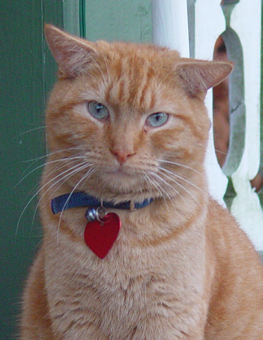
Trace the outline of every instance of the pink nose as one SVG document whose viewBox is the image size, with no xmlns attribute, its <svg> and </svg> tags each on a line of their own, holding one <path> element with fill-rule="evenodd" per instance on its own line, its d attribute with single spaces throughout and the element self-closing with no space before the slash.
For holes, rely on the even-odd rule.
<svg viewBox="0 0 263 340">
<path fill-rule="evenodd" d="M 120 164 L 124 164 L 127 160 L 129 158 L 135 154 L 135 152 L 133 152 L 127 151 L 123 149 L 124 150 L 110 150 L 111 152 L 115 157 Z"/>
</svg>

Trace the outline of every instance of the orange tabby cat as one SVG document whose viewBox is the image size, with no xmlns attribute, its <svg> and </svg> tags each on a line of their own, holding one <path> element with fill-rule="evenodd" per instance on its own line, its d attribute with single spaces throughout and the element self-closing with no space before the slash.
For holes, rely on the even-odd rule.
<svg viewBox="0 0 263 340">
<path fill-rule="evenodd" d="M 217 340 L 228 339 L 263 340 L 263 271 L 257 254 L 245 234 L 240 230 L 232 216 L 209 196 L 204 167 L 204 159 L 210 125 L 204 103 L 207 89 L 219 83 L 232 71 L 232 65 L 225 62 L 208 62 L 180 58 L 178 52 L 155 46 L 126 43 L 89 42 L 69 35 L 52 26 L 46 25 L 46 39 L 59 66 L 59 80 L 50 97 L 46 118 L 49 153 L 43 176 L 40 204 L 44 233 L 43 243 L 30 273 L 24 296 L 20 340 L 77 340 Z"/>
</svg>

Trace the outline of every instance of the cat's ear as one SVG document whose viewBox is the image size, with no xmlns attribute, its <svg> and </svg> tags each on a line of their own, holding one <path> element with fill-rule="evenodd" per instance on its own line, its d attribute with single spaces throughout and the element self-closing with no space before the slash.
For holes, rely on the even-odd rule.
<svg viewBox="0 0 263 340">
<path fill-rule="evenodd" d="M 176 72 L 180 79 L 183 86 L 191 96 L 195 96 L 200 92 L 204 93 L 210 88 L 215 86 L 221 82 L 230 74 L 233 69 L 233 65 L 231 62 L 211 61 L 205 61 L 190 59 L 187 61 L 185 58 L 184 61 L 179 62 L 176 67 Z"/>
<path fill-rule="evenodd" d="M 96 53 L 95 45 L 85 40 L 71 35 L 59 29 L 52 25 L 46 24 L 45 27 L 45 34 L 46 40 L 53 55 L 55 59 L 59 66 L 60 76 L 65 77 L 74 77 L 80 70 L 85 65 L 91 60 Z"/>
</svg>

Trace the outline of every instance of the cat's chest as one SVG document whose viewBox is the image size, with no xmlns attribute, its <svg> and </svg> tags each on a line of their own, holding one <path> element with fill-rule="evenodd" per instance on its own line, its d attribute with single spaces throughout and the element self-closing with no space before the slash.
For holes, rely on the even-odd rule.
<svg viewBox="0 0 263 340">
<path fill-rule="evenodd" d="M 143 290 L 143 286 L 149 288 L 147 283 L 154 276 L 175 278 L 179 275 L 185 276 L 188 267 L 192 267 L 198 254 L 199 262 L 194 266 L 198 270 L 203 266 L 205 239 L 203 234 L 194 226 L 182 231 L 172 232 L 173 226 L 166 221 L 163 225 L 159 225 L 145 218 L 142 226 L 142 220 L 126 220 L 121 216 L 122 227 L 117 238 L 108 254 L 104 259 L 100 259 L 89 248 L 84 239 L 84 233 L 87 222 L 81 213 L 73 219 L 67 219 L 58 226 L 57 221 L 53 220 L 46 232 L 45 244 L 46 252 L 46 271 L 55 277 L 60 274 L 60 282 L 66 285 L 73 283 L 81 288 L 88 284 L 93 283 L 109 292 L 114 290 L 136 292 L 137 288 Z"/>
<path fill-rule="evenodd" d="M 106 334 L 114 335 L 118 328 L 118 335 L 113 339 L 129 339 L 129 331 L 135 328 L 138 323 L 150 313 L 161 315 L 169 313 L 162 305 L 163 303 L 174 300 L 176 295 L 176 286 L 174 273 L 163 266 L 158 268 L 152 263 L 148 261 L 140 259 L 140 254 L 136 259 L 131 256 L 125 256 L 118 258 L 112 256 L 115 255 L 114 248 L 108 259 L 102 260 L 95 259 L 93 254 L 86 261 L 79 265 L 73 260 L 71 264 L 61 261 L 58 270 L 49 273 L 56 282 L 47 289 L 49 297 L 51 315 L 54 321 L 54 325 L 63 333 L 68 324 L 76 322 L 76 319 L 81 319 L 83 323 L 93 320 L 97 320 L 100 324 L 100 328 Z M 57 275 L 57 280 L 55 280 L 55 275 Z M 67 320 L 64 319 L 66 314 Z M 57 273 L 60 269 L 61 273 Z"/>
<path fill-rule="evenodd" d="M 50 312 L 56 328 L 63 332 L 69 323 L 75 323 L 76 319 L 82 322 L 89 322 L 89 320 L 99 320 L 101 329 L 107 334 L 114 335 L 118 327 L 118 334 L 122 334 L 121 339 L 129 339 L 128 335 L 129 329 L 134 329 L 141 319 L 147 319 L 149 315 L 156 315 L 165 317 L 176 314 L 183 307 L 178 299 L 188 305 L 194 304 L 197 296 L 202 295 L 205 269 L 204 259 L 201 255 L 204 243 L 202 237 L 198 240 L 190 231 L 174 238 L 163 238 L 159 242 L 151 243 L 139 242 L 132 224 L 124 224 L 117 240 L 107 256 L 103 259 L 99 259 L 87 246 L 82 238 L 84 227 L 79 225 L 79 235 L 64 233 L 62 229 L 59 239 L 55 239 L 53 234 L 46 237 L 46 266 L 45 271 Z M 194 245 L 195 254 L 199 253 L 198 260 L 191 253 Z M 153 228 L 152 224 L 147 227 Z M 200 281 L 200 285 L 195 284 Z"/>
</svg>

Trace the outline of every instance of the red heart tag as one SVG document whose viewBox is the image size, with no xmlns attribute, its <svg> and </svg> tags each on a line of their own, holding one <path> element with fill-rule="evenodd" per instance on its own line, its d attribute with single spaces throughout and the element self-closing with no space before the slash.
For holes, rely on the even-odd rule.
<svg viewBox="0 0 263 340">
<path fill-rule="evenodd" d="M 103 259 L 108 253 L 112 247 L 118 236 L 121 227 L 121 223 L 120 219 L 118 215 L 114 213 L 107 213 L 103 219 L 103 223 L 96 221 L 89 222 L 86 226 L 84 233 L 84 238 L 87 245 L 99 258 Z"/>
</svg>

